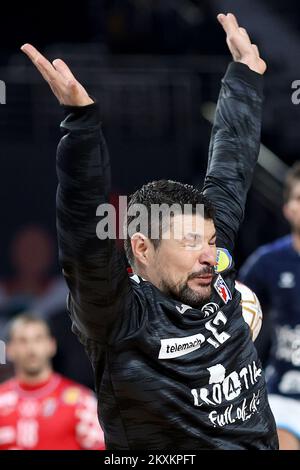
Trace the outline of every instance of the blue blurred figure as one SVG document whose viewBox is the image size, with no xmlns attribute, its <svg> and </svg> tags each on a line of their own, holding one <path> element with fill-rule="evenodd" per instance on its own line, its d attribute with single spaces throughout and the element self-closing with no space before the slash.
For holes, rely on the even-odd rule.
<svg viewBox="0 0 300 470">
<path fill-rule="evenodd" d="M 296 162 L 288 172 L 285 182 L 283 213 L 291 227 L 291 234 L 259 248 L 252 254 L 242 267 L 239 274 L 239 280 L 255 291 L 265 309 L 270 315 L 269 319 L 273 332 L 270 352 L 266 364 L 266 373 L 270 403 L 277 425 L 281 449 L 300 450 L 300 294 L 300 162 Z"/>
</svg>

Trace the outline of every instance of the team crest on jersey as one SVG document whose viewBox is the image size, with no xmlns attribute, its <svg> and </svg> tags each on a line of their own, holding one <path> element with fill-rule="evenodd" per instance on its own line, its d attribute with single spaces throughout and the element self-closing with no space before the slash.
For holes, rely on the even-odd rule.
<svg viewBox="0 0 300 470">
<path fill-rule="evenodd" d="M 282 272 L 280 275 L 280 280 L 279 278 L 278 286 L 281 288 L 294 288 L 296 283 L 295 281 L 295 277 L 294 273 L 290 272 Z"/>
<path fill-rule="evenodd" d="M 231 268 L 233 261 L 232 257 L 228 250 L 224 248 L 217 248 L 217 264 L 215 267 L 215 272 L 218 274 L 227 270 Z"/>
<path fill-rule="evenodd" d="M 45 400 L 42 406 L 42 412 L 43 416 L 48 417 L 53 415 L 57 407 L 57 403 L 55 399 L 53 398 L 47 398 L 49 399 Z"/>
<path fill-rule="evenodd" d="M 80 395 L 80 391 L 79 388 L 75 387 L 70 387 L 64 391 L 62 398 L 64 402 L 68 405 L 75 405 L 79 400 Z"/>
<path fill-rule="evenodd" d="M 221 298 L 226 305 L 231 299 L 232 301 L 232 295 L 227 285 L 221 275 L 219 274 L 214 284 L 214 287 L 218 294 Z"/>
</svg>

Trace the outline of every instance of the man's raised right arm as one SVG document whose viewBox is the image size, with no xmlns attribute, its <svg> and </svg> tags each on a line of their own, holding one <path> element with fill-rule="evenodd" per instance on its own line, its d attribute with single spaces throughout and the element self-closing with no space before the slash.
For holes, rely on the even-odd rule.
<svg viewBox="0 0 300 470">
<path fill-rule="evenodd" d="M 75 78 L 65 63 L 58 58 L 52 64 L 30 45 L 26 45 L 21 48 L 29 57 L 49 84 L 53 92 L 63 106 L 66 115 L 61 125 L 65 133 L 59 144 L 57 152 L 57 171 L 59 183 L 57 194 L 57 225 L 60 263 L 70 291 L 67 304 L 77 331 L 86 337 L 104 343 L 108 342 L 113 330 L 118 332 L 122 329 L 123 337 L 134 324 L 134 297 L 124 262 L 117 249 L 115 241 L 110 239 L 100 240 L 95 231 L 100 218 L 96 216 L 97 207 L 103 203 L 107 203 L 110 189 L 110 176 L 109 157 L 101 127 L 98 107 Z M 123 316 L 126 311 L 130 312 L 128 324 L 122 325 Z"/>
<path fill-rule="evenodd" d="M 60 141 L 57 152 L 57 171 L 59 183 L 57 193 L 57 227 L 60 265 L 69 288 L 68 307 L 77 328 L 86 336 L 103 341 L 108 338 L 110 329 L 114 327 L 121 319 L 122 311 L 129 307 L 128 303 L 132 295 L 130 283 L 124 262 L 117 249 L 115 241 L 110 239 L 101 240 L 97 237 L 96 230 L 99 219 L 96 215 L 97 208 L 100 204 L 107 203 L 110 189 L 110 170 L 108 153 L 103 135 L 101 130 L 98 109 L 96 103 L 83 107 L 64 107 L 67 115 L 61 126 L 67 133 Z"/>
</svg>

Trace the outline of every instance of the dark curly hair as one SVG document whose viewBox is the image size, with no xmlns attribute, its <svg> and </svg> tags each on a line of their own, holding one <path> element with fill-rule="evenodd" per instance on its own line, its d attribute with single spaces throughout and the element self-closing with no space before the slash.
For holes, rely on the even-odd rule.
<svg viewBox="0 0 300 470">
<path fill-rule="evenodd" d="M 142 204 L 147 208 L 149 216 L 149 231 L 150 229 L 150 218 L 151 208 L 154 204 L 159 205 L 165 204 L 170 207 L 175 204 L 179 206 L 183 209 L 185 204 L 192 206 L 192 213 L 196 213 L 197 205 L 203 205 L 204 209 L 204 218 L 214 220 L 215 216 L 215 210 L 212 204 L 201 191 L 192 185 L 170 180 L 159 180 L 147 183 L 129 197 L 129 200 L 127 210 L 135 204 Z M 127 258 L 132 267 L 134 264 L 134 258 L 131 245 L 131 240 L 127 231 L 125 238 L 124 246 Z M 150 233 L 144 233 L 151 241 L 156 250 L 159 245 L 161 240 L 151 238 Z M 133 216 L 127 215 L 127 228 L 135 217 Z M 160 235 L 161 233 L 161 219 L 160 221 Z"/>
</svg>

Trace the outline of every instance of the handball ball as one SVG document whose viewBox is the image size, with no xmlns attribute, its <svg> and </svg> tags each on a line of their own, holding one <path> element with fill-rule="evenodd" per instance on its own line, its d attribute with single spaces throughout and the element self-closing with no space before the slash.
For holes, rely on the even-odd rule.
<svg viewBox="0 0 300 470">
<path fill-rule="evenodd" d="M 259 301 L 255 293 L 249 288 L 240 282 L 236 281 L 235 286 L 237 290 L 241 293 L 241 298 L 242 314 L 245 321 L 249 326 L 251 331 L 252 340 L 255 341 L 259 334 L 262 324 L 263 316 L 261 306 Z"/>
</svg>

